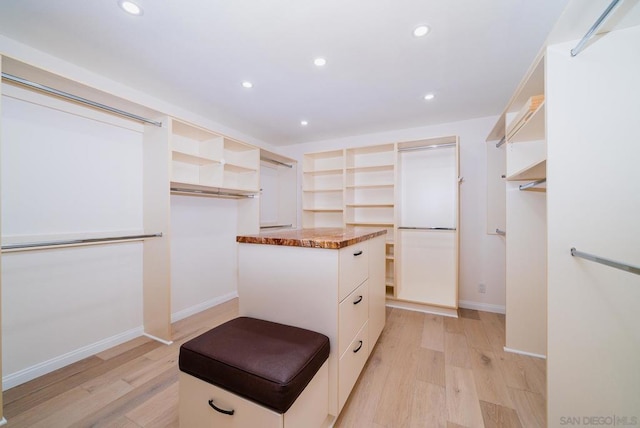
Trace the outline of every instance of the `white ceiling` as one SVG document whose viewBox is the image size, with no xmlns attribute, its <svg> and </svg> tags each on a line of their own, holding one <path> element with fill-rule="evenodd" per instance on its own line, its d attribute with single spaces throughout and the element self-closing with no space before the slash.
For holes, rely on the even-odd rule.
<svg viewBox="0 0 640 428">
<path fill-rule="evenodd" d="M 564 0 L 137 0 L 144 10 L 142 18 L 126 15 L 113 0 L 0 0 L 0 34 L 156 96 L 273 145 L 282 145 L 432 124 L 500 114 L 566 4 Z M 416 39 L 411 32 L 419 23 L 431 26 L 430 35 Z M 327 65 L 321 69 L 313 65 L 314 57 L 326 57 Z M 241 87 L 242 80 L 250 80 L 255 86 L 248 90 Z M 437 97 L 430 102 L 422 98 L 430 91 Z M 304 128 L 299 122 L 304 119 L 310 123 Z"/>
</svg>

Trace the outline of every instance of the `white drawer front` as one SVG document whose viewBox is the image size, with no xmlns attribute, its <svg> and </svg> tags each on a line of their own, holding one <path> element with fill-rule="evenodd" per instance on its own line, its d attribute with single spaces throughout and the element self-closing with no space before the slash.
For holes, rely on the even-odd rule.
<svg viewBox="0 0 640 428">
<path fill-rule="evenodd" d="M 368 248 L 367 241 L 353 245 L 340 249 L 339 260 L 339 301 L 341 301 L 348 295 L 368 277 Z"/>
<path fill-rule="evenodd" d="M 180 371 L 179 386 L 179 419 L 181 427 L 198 428 L 237 428 L 250 427 L 283 428 L 283 415 L 268 409 Z M 209 400 L 213 400 L 214 404 L 221 409 L 234 411 L 233 415 L 222 414 L 214 409 L 209 405 Z"/>
<path fill-rule="evenodd" d="M 362 327 L 368 318 L 369 297 L 368 280 L 366 280 L 341 302 L 339 306 L 339 338 L 338 355 L 342 356 L 354 339 L 354 337 Z"/>
<path fill-rule="evenodd" d="M 350 349 L 347 349 L 339 361 L 339 382 L 338 393 L 339 405 L 338 407 L 340 411 L 345 403 L 367 360 L 369 352 L 368 333 L 368 324 L 366 323 L 357 334 L 355 338 L 350 345 Z"/>
</svg>

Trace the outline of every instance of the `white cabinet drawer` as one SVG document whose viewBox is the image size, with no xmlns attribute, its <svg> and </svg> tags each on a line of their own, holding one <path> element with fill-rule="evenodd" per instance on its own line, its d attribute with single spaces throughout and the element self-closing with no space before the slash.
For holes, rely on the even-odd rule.
<svg viewBox="0 0 640 428">
<path fill-rule="evenodd" d="M 339 306 L 339 338 L 338 355 L 342 356 L 345 351 L 353 340 L 355 336 L 362 327 L 368 318 L 369 295 L 368 286 L 368 280 L 366 280 L 342 301 Z"/>
<path fill-rule="evenodd" d="M 340 302 L 368 277 L 368 241 L 360 243 L 343 248 L 339 250 L 339 300 Z"/>
<path fill-rule="evenodd" d="M 367 360 L 369 352 L 368 331 L 368 324 L 365 323 L 339 361 L 338 370 L 339 368 L 339 384 L 338 388 L 339 410 L 343 407 L 359 375 Z"/>
<path fill-rule="evenodd" d="M 283 415 L 266 408 L 180 371 L 179 388 L 179 395 L 180 399 L 179 408 L 180 427 L 201 428 L 199 427 L 224 428 L 260 427 L 271 428 L 283 428 Z M 209 400 L 213 400 L 214 404 L 221 409 L 234 411 L 233 415 L 224 414 L 217 411 L 209 405 Z"/>
</svg>

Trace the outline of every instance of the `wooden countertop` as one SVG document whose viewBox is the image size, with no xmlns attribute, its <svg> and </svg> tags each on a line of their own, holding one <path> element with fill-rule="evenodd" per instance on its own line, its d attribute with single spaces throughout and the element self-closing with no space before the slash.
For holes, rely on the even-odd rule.
<svg viewBox="0 0 640 428">
<path fill-rule="evenodd" d="M 292 246 L 315 248 L 338 249 L 364 241 L 368 240 L 387 233 L 386 229 L 364 228 L 326 228 L 300 229 L 265 232 L 255 235 L 242 235 L 236 237 L 236 241 L 240 243 L 265 244 L 271 245 Z"/>
</svg>

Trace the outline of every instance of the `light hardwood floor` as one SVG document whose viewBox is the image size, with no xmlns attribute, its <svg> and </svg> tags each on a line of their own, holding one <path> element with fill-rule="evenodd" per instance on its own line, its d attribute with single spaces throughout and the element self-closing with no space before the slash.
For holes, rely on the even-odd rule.
<svg viewBox="0 0 640 428">
<path fill-rule="evenodd" d="M 538 359 L 504 352 L 504 317 L 497 314 L 460 309 L 460 318 L 456 319 L 396 309 L 387 308 L 387 324 L 335 427 L 469 427 L 544 427 L 546 402 L 545 361 Z M 154 427 L 177 427 L 178 379 L 177 359 L 180 344 L 238 315 L 237 300 L 233 300 L 173 324 L 174 344 L 167 346 L 143 337 L 136 339 L 9 390 L 4 395 L 7 427 L 118 427 L 127 428 Z"/>
</svg>

